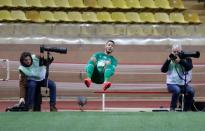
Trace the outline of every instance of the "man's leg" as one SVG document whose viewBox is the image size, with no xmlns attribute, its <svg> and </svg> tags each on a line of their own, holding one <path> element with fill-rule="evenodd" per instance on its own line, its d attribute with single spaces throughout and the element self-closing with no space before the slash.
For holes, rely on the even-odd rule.
<svg viewBox="0 0 205 131">
<path fill-rule="evenodd" d="M 38 84 L 37 81 L 32 80 L 28 80 L 27 83 L 27 88 L 26 101 L 26 105 L 28 108 L 28 110 L 33 110 L 34 103 L 35 99 L 34 100 L 35 94 L 35 92 Z"/>
<path fill-rule="evenodd" d="M 188 85 L 187 85 L 186 89 L 185 100 L 185 104 L 184 111 L 186 111 L 190 110 L 193 103 L 194 99 L 193 100 L 195 93 L 194 88 Z"/>
<path fill-rule="evenodd" d="M 170 110 L 175 110 L 176 106 L 177 108 L 177 103 L 180 92 L 180 87 L 178 85 L 174 84 L 167 84 L 167 87 L 168 91 L 172 93 L 172 96 L 170 106 Z"/>
<path fill-rule="evenodd" d="M 85 68 L 86 73 L 87 77 L 87 78 L 84 79 L 84 82 L 87 87 L 91 87 L 90 86 L 92 82 L 91 79 L 93 74 L 96 63 L 96 59 L 95 58 L 91 58 L 88 62 Z"/>
<path fill-rule="evenodd" d="M 113 76 L 115 71 L 113 67 L 112 69 L 112 65 L 107 65 L 105 69 L 104 76 L 103 90 L 105 91 L 106 90 L 111 86 L 111 82 L 109 82 L 109 81 L 111 77 L 112 76 Z"/>
<path fill-rule="evenodd" d="M 48 85 L 50 96 L 50 111 L 57 111 L 57 108 L 55 107 L 56 103 L 56 85 L 54 81 L 50 80 L 48 80 Z"/>
</svg>

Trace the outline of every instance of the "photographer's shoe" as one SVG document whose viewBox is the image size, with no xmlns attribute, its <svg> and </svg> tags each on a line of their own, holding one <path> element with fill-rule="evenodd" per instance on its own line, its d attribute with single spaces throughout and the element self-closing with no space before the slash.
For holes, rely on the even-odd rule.
<svg viewBox="0 0 205 131">
<path fill-rule="evenodd" d="M 175 108 L 170 108 L 170 112 L 175 112 L 176 111 Z"/>
<path fill-rule="evenodd" d="M 111 86 L 111 82 L 107 82 L 103 83 L 103 91 L 105 91 Z"/>
<path fill-rule="evenodd" d="M 58 110 L 55 105 L 50 105 L 50 112 L 57 112 Z"/>
<path fill-rule="evenodd" d="M 92 82 L 91 79 L 87 78 L 86 79 L 85 77 L 84 82 L 87 88 L 88 87 L 89 88 Z"/>
</svg>

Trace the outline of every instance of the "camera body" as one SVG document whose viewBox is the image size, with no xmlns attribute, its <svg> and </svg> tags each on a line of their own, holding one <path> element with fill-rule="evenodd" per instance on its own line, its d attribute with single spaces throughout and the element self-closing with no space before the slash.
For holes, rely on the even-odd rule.
<svg viewBox="0 0 205 131">
<path fill-rule="evenodd" d="M 177 54 L 176 55 L 171 53 L 169 56 L 170 59 L 172 60 L 176 60 L 177 59 L 177 55 L 180 59 L 184 59 L 188 57 L 199 58 L 200 56 L 200 52 L 199 51 L 191 52 L 186 52 L 182 51 Z"/>
</svg>

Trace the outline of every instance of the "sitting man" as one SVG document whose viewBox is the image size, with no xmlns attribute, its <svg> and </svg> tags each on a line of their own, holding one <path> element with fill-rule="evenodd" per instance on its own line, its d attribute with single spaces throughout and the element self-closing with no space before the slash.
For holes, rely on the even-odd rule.
<svg viewBox="0 0 205 131">
<path fill-rule="evenodd" d="M 172 46 L 172 52 L 161 68 L 161 72 L 165 73 L 167 74 L 167 78 L 166 80 L 168 91 L 172 93 L 172 95 L 170 107 L 170 111 L 175 111 L 176 106 L 177 108 L 177 103 L 180 93 L 181 93 L 185 94 L 185 98 L 184 109 L 182 110 L 186 111 L 190 110 L 191 106 L 193 103 L 194 91 L 193 87 L 188 84 L 191 82 L 192 74 L 192 70 L 193 66 L 192 64 L 192 60 L 190 57 L 182 58 L 179 57 L 179 53 L 182 52 L 182 48 L 180 44 L 176 44 Z"/>
<path fill-rule="evenodd" d="M 56 106 L 55 108 L 56 102 L 56 87 L 55 83 L 51 80 L 46 81 L 46 69 L 44 65 L 40 64 L 41 62 L 40 63 L 41 60 L 45 61 L 42 57 L 33 54 L 32 56 L 30 52 L 23 52 L 20 57 L 20 63 L 21 65 L 19 66 L 20 78 L 19 82 L 20 90 L 20 98 L 19 103 L 25 103 L 25 104 L 29 111 L 33 111 L 35 100 L 36 100 L 35 95 L 36 89 L 38 88 L 47 86 L 49 88 L 50 96 L 50 111 L 52 111 L 56 112 L 57 110 Z M 50 64 L 52 62 L 51 60 Z"/>
<path fill-rule="evenodd" d="M 111 82 L 109 82 L 110 78 L 114 75 L 115 69 L 117 65 L 117 60 L 111 55 L 114 49 L 115 42 L 111 40 L 109 40 L 105 45 L 105 51 L 103 52 L 98 52 L 94 53 L 90 59 L 89 60 L 85 68 L 87 74 L 87 78 L 84 79 L 84 82 L 87 87 L 90 87 L 91 83 L 93 82 L 97 84 L 103 84 L 102 87 L 104 91 L 108 89 L 111 85 Z"/>
</svg>

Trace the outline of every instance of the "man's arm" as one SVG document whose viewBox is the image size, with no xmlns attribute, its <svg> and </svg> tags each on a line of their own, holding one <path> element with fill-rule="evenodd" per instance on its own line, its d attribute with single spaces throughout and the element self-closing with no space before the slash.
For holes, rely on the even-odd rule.
<svg viewBox="0 0 205 131">
<path fill-rule="evenodd" d="M 189 71 L 193 68 L 192 59 L 191 58 L 187 58 L 185 59 L 181 59 L 179 62 L 179 64 L 183 66 L 185 69 L 185 71 Z"/>
<path fill-rule="evenodd" d="M 166 73 L 168 70 L 169 65 L 171 61 L 170 59 L 167 59 L 164 63 L 162 67 L 161 68 L 161 72 Z"/>
</svg>

